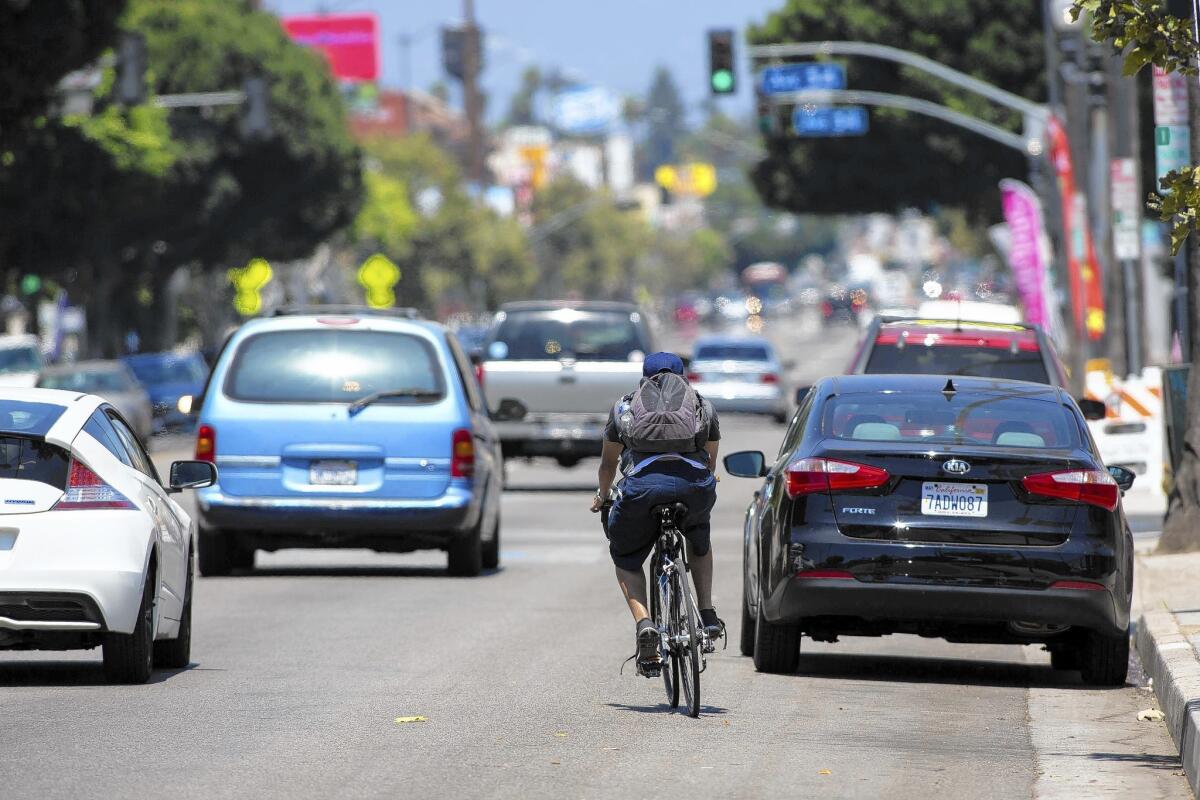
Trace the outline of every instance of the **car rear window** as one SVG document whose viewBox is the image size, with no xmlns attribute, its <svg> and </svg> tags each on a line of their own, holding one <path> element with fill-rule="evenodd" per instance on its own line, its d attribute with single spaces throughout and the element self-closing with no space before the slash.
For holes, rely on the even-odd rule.
<svg viewBox="0 0 1200 800">
<path fill-rule="evenodd" d="M 1001 378 L 1049 384 L 1050 380 L 1040 350 L 1026 342 L 1019 344 L 1015 341 L 982 345 L 972 337 L 963 337 L 963 342 L 947 343 L 939 337 L 930 337 L 919 334 L 894 342 L 876 341 L 865 368 L 867 374 L 938 374 Z"/>
<path fill-rule="evenodd" d="M 418 404 L 436 402 L 445 396 L 445 383 L 439 361 L 431 344 L 421 337 L 397 332 L 328 330 L 313 329 L 267 332 L 255 334 L 245 339 L 237 350 L 224 386 L 224 392 L 230 398 L 243 401 L 304 403 L 321 402 L 349 403 L 374 392 L 411 390 L 421 396 L 383 399 L 381 403 Z"/>
<path fill-rule="evenodd" d="M 87 393 L 122 392 L 130 391 L 133 387 L 131 379 L 123 372 L 113 370 L 111 371 L 82 371 L 58 373 L 43 375 L 38 382 L 39 387 L 46 388 L 77 391 Z"/>
<path fill-rule="evenodd" d="M 11 401 L 0 401 L 0 434 L 14 434 L 37 437 L 44 437 L 56 421 L 61 417 L 65 410 L 64 406 L 49 403 L 23 402 Z"/>
<path fill-rule="evenodd" d="M 0 479 L 14 479 L 38 481 L 65 490 L 69 465 L 69 456 L 64 450 L 43 440 L 0 433 Z"/>
<path fill-rule="evenodd" d="M 199 383 L 205 381 L 207 370 L 199 356 L 153 356 L 144 356 L 128 359 L 126 362 L 140 381 L 149 384 L 184 383 Z"/>
<path fill-rule="evenodd" d="M 693 356 L 694 360 L 728 360 L 751 361 L 769 361 L 769 354 L 766 348 L 760 345 L 748 344 L 713 344 L 698 346 Z"/>
<path fill-rule="evenodd" d="M 0 373 L 23 372 L 35 372 L 42 368 L 42 360 L 39 352 L 34 346 L 9 348 L 0 349 Z"/>
<path fill-rule="evenodd" d="M 642 340 L 636 313 L 614 311 L 606 312 L 560 309 L 542 312 L 509 312 L 499 325 L 486 351 L 487 357 L 494 360 L 545 360 L 567 358 L 582 360 L 629 360 L 645 353 L 646 343 Z"/>
<path fill-rule="evenodd" d="M 1073 413 L 1058 402 L 1042 399 L 959 392 L 948 397 L 940 392 L 889 392 L 885 393 L 853 393 L 836 396 L 827 401 L 822 418 L 823 434 L 837 439 L 879 442 L 889 441 L 940 444 L 991 445 L 1002 447 L 1073 449 L 1081 445 L 1079 426 Z"/>
</svg>

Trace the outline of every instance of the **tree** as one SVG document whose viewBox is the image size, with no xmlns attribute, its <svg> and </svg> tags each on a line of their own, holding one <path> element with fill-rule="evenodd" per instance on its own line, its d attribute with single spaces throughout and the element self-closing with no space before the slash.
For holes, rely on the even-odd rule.
<svg viewBox="0 0 1200 800">
<path fill-rule="evenodd" d="M 646 122 L 647 129 L 643 150 L 644 158 L 643 173 L 647 178 L 651 177 L 655 168 L 663 164 L 675 163 L 678 144 L 687 131 L 686 110 L 677 85 L 666 66 L 658 66 L 648 91 L 642 115 Z"/>
<path fill-rule="evenodd" d="M 999 216 L 997 185 L 1000 178 L 1024 176 L 1029 169 L 1023 155 L 992 141 L 937 120 L 893 110 L 877 109 L 871 111 L 871 129 L 867 136 L 801 140 L 782 133 L 766 137 L 767 155 L 754 170 L 753 181 L 767 205 L 800 213 L 843 213 L 894 212 L 910 206 L 958 205 L 980 220 Z M 931 3 L 927 0 L 845 0 L 833 4 L 818 0 L 788 0 L 784 8 L 747 32 L 751 44 L 830 40 L 863 40 L 913 51 L 1036 101 L 1045 95 L 1041 0 L 963 0 Z M 961 91 L 923 73 L 885 61 L 857 58 L 845 62 L 849 87 L 924 98 L 1017 131 L 1022 127 L 1020 116 L 981 98 Z"/>
<path fill-rule="evenodd" d="M 1159 548 L 1160 553 L 1200 550 L 1200 347 L 1195 344 L 1196 331 L 1200 331 L 1200 236 L 1193 235 L 1200 227 L 1200 136 L 1191 137 L 1191 166 L 1169 174 L 1161 180 L 1162 197 L 1152 196 L 1150 204 L 1171 227 L 1173 247 L 1177 250 L 1190 239 L 1188 280 L 1189 326 L 1193 334 L 1192 358 L 1187 389 L 1187 424 L 1180 463 L 1176 466 Z M 1100 41 L 1108 41 L 1125 54 L 1125 73 L 1134 74 L 1150 63 L 1169 72 L 1181 72 L 1192 76 L 1197 75 L 1200 47 L 1193 37 L 1191 22 L 1166 13 L 1161 3 L 1147 0 L 1076 0 L 1074 13 L 1089 12 L 1092 36 Z M 1200 91 L 1194 78 L 1188 81 L 1192 131 L 1200 131 Z"/>
<path fill-rule="evenodd" d="M 10 0 L 0 5 L 0 150 L 4 149 L 4 138 L 11 128 L 42 113 L 49 103 L 59 80 L 67 73 L 91 63 L 107 48 L 115 42 L 118 22 L 127 0 Z"/>
</svg>

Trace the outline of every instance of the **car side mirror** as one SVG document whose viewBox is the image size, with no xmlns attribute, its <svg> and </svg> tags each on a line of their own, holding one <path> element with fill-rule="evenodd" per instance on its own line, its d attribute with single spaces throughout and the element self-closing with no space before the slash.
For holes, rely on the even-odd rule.
<svg viewBox="0 0 1200 800">
<path fill-rule="evenodd" d="M 795 392 L 795 402 L 797 406 L 802 405 L 812 388 L 811 386 L 798 387 Z"/>
<path fill-rule="evenodd" d="M 1110 475 L 1116 482 L 1122 493 L 1128 491 L 1132 486 L 1135 480 L 1136 476 L 1134 472 L 1122 466 L 1110 466 L 1106 469 Z"/>
<path fill-rule="evenodd" d="M 1095 421 L 1104 419 L 1106 417 L 1107 409 L 1106 405 L 1100 401 L 1088 398 L 1080 398 L 1077 402 L 1085 419 L 1089 421 Z"/>
<path fill-rule="evenodd" d="M 725 456 L 723 461 L 726 471 L 735 477 L 752 478 L 759 478 L 765 476 L 767 472 L 764 453 L 758 451 L 739 451 Z"/>
<path fill-rule="evenodd" d="M 170 469 L 169 489 L 173 491 L 180 491 L 186 489 L 195 489 L 208 487 L 216 483 L 218 475 L 215 465 L 207 461 L 189 460 L 172 462 Z"/>
</svg>

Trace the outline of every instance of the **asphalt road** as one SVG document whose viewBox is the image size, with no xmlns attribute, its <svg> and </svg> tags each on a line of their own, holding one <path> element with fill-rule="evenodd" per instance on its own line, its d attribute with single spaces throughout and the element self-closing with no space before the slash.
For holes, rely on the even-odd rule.
<svg viewBox="0 0 1200 800">
<path fill-rule="evenodd" d="M 197 582 L 192 666 L 137 687 L 104 686 L 97 653 L 0 653 L 0 798 L 443 797 L 637 797 L 659 792 L 686 797 L 860 797 L 864 798 L 1189 797 L 1173 747 L 1162 723 L 1136 721 L 1136 713 L 1155 702 L 1142 686 L 1092 691 L 1049 667 L 1048 657 L 1034 648 L 956 645 L 901 636 L 818 645 L 805 640 L 800 670 L 795 675 L 761 675 L 736 652 L 740 582 L 740 520 L 754 483 L 724 477 L 714 518 L 717 608 L 729 623 L 731 648 L 712 657 L 702 679 L 704 712 L 698 721 L 666 710 L 660 683 L 617 672 L 632 649 L 632 626 L 617 590 L 596 518 L 587 512 L 596 462 L 566 471 L 548 463 L 514 463 L 504 505 L 502 569 L 473 580 L 448 578 L 442 554 L 379 555 L 358 551 L 260 552 L 254 574 Z M 826 335 L 802 325 L 772 326 L 803 381 L 841 368 L 854 341 L 851 330 Z M 726 418 L 723 446 L 776 450 L 782 429 L 765 420 Z M 168 441 L 157 457 L 165 461 L 185 454 Z"/>
</svg>

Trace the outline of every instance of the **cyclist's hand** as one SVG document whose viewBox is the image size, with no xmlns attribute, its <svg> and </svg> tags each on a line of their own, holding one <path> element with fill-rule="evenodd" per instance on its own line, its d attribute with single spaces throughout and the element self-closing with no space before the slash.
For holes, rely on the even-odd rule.
<svg viewBox="0 0 1200 800">
<path fill-rule="evenodd" d="M 590 509 L 592 513 L 598 513 L 602 508 L 604 501 L 598 494 L 593 497 L 592 503 Z"/>
</svg>

